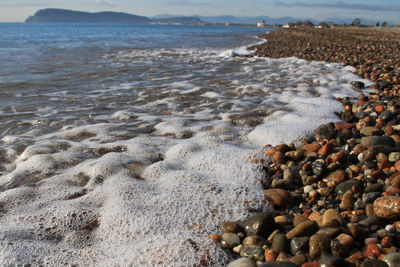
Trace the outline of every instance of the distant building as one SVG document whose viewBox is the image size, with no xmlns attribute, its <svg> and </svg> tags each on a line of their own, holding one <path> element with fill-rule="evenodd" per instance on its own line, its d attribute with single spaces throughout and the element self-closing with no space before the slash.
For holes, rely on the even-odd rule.
<svg viewBox="0 0 400 267">
<path fill-rule="evenodd" d="M 227 22 L 223 25 L 228 26 L 230 26 L 230 24 L 231 23 Z"/>
<path fill-rule="evenodd" d="M 284 28 L 290 28 L 290 25 L 289 24 L 285 24 L 281 27 Z"/>
<path fill-rule="evenodd" d="M 264 20 L 260 20 L 257 24 L 257 27 L 264 27 L 265 25 L 265 21 Z"/>
</svg>

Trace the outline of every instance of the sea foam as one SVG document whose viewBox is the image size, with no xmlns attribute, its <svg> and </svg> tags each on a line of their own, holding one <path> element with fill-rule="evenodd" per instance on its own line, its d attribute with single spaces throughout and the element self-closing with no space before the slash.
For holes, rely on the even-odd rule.
<svg viewBox="0 0 400 267">
<path fill-rule="evenodd" d="M 185 266 L 198 264 L 203 257 L 216 265 L 223 265 L 230 257 L 208 239 L 207 235 L 216 232 L 221 221 L 245 219 L 254 210 L 269 212 L 269 205 L 264 201 L 261 183 L 266 177 L 260 162 L 264 145 L 295 141 L 309 134 L 319 124 L 339 120 L 332 112 L 342 109 L 336 97 L 356 97 L 360 92 L 350 87 L 350 80 L 360 80 L 349 67 L 321 62 L 309 62 L 295 58 L 277 59 L 225 57 L 221 51 L 204 51 L 184 49 L 176 50 L 119 52 L 105 56 L 104 60 L 111 66 L 145 68 L 149 73 L 131 77 L 117 86 L 87 92 L 82 98 L 90 98 L 84 108 L 72 103 L 68 115 L 54 108 L 54 112 L 60 114 L 43 133 L 33 132 L 2 137 L 1 152 L 2 164 L 0 182 L 0 261 L 4 264 L 117 266 L 122 265 L 145 266 Z M 98 112 L 93 112 L 92 102 L 104 103 L 102 107 L 95 106 Z"/>
</svg>

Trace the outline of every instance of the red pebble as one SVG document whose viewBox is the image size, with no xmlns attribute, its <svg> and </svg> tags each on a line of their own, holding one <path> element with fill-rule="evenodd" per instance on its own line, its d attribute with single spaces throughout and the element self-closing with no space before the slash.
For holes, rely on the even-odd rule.
<svg viewBox="0 0 400 267">
<path fill-rule="evenodd" d="M 384 111 L 384 107 L 381 105 L 377 105 L 375 108 L 375 110 L 379 113 L 383 112 Z"/>
<path fill-rule="evenodd" d="M 349 129 L 353 127 L 354 125 L 353 123 L 343 122 L 345 121 L 341 121 L 337 122 L 334 124 L 335 128 L 339 131 L 346 129 Z"/>
<path fill-rule="evenodd" d="M 319 263 L 317 262 L 308 262 L 303 264 L 302 263 L 301 267 L 318 267 L 319 265 Z"/>
<path fill-rule="evenodd" d="M 374 244 L 367 244 L 365 248 L 363 253 L 366 257 L 375 259 L 379 257 L 381 255 L 381 251 L 378 245 Z"/>
<path fill-rule="evenodd" d="M 393 166 L 392 163 L 387 160 L 383 160 L 380 165 L 379 168 L 379 169 L 383 170 L 389 168 Z"/>
<path fill-rule="evenodd" d="M 387 236 L 383 238 L 381 242 L 382 247 L 385 248 L 389 248 L 393 245 L 392 238 L 393 237 Z"/>
<path fill-rule="evenodd" d="M 318 154 L 321 155 L 327 156 L 328 155 L 332 153 L 334 148 L 334 145 L 331 143 L 326 143 L 328 144 L 323 145 L 321 149 L 318 150 Z"/>
</svg>

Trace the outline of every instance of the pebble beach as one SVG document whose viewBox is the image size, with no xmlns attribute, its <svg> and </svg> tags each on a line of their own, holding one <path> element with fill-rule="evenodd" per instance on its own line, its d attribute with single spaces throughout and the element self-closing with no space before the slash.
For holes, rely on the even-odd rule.
<svg viewBox="0 0 400 267">
<path fill-rule="evenodd" d="M 273 146 L 265 144 L 265 158 L 261 159 L 268 179 L 263 182 L 265 203 L 274 206 L 271 213 L 258 213 L 240 221 L 221 221 L 220 232 L 209 237 L 224 248 L 235 260 L 229 263 L 228 267 L 279 266 L 300 266 L 304 267 L 319 266 L 400 266 L 400 67 L 400 32 L 398 28 L 339 28 L 321 29 L 299 28 L 271 32 L 263 37 L 268 42 L 253 47 L 256 56 L 274 58 L 295 57 L 309 61 L 337 62 L 354 67 L 358 75 L 375 83 L 371 87 L 356 79 L 350 85 L 362 91 L 358 98 L 336 98 L 343 106 L 343 110 L 336 113 L 340 121 L 320 125 L 311 136 L 298 142 Z"/>
</svg>

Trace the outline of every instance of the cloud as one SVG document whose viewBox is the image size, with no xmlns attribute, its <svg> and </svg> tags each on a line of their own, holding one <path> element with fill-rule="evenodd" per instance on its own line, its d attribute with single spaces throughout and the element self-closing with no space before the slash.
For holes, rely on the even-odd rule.
<svg viewBox="0 0 400 267">
<path fill-rule="evenodd" d="M 96 0 L 96 2 L 98 5 L 105 6 L 115 6 L 115 3 L 107 0 Z"/>
<path fill-rule="evenodd" d="M 282 2 L 274 2 L 275 6 L 280 7 L 294 7 L 315 8 L 330 8 L 339 9 L 356 10 L 377 11 L 400 11 L 400 6 L 380 6 L 361 4 L 350 4 L 342 2 L 332 3 L 333 4 L 315 3 L 310 3 L 298 2 L 291 4 L 286 3 Z"/>
<path fill-rule="evenodd" d="M 174 1 L 168 2 L 169 5 L 186 6 L 192 7 L 207 6 L 215 6 L 215 4 L 214 3 L 206 2 L 194 2 L 186 0 L 177 0 L 179 1 Z"/>
</svg>

